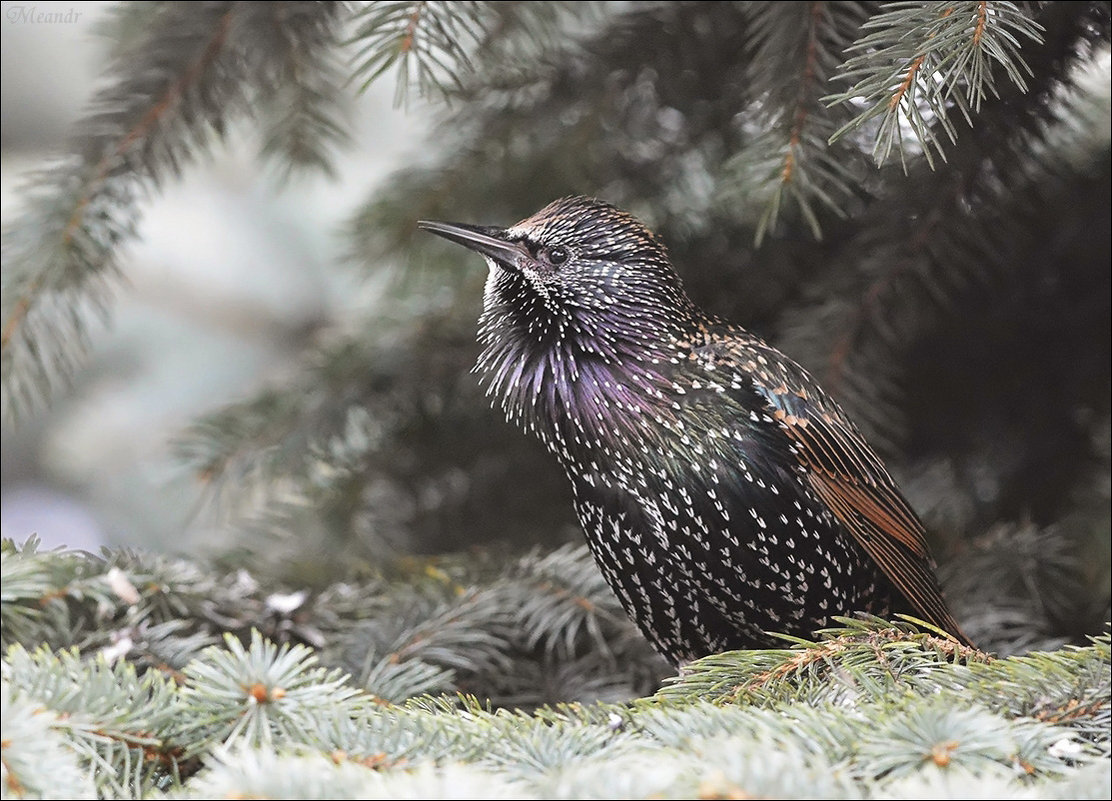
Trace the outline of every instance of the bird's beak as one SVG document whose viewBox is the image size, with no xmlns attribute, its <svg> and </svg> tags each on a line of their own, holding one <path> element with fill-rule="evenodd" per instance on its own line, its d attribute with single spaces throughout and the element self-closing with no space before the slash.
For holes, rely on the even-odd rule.
<svg viewBox="0 0 1112 801">
<path fill-rule="evenodd" d="M 418 221 L 417 227 L 431 232 L 477 252 L 511 269 L 517 269 L 523 257 L 529 259 L 529 253 L 522 244 L 505 240 L 505 230 L 496 227 L 492 227 L 434 221 Z"/>
</svg>

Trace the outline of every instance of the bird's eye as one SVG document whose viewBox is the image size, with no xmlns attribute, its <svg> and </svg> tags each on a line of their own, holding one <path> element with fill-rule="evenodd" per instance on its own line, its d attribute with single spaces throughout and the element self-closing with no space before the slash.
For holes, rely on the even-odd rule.
<svg viewBox="0 0 1112 801">
<path fill-rule="evenodd" d="M 567 248 L 559 245 L 553 245 L 545 249 L 545 254 L 550 264 L 557 265 L 561 265 L 568 261 L 569 255 Z"/>
</svg>

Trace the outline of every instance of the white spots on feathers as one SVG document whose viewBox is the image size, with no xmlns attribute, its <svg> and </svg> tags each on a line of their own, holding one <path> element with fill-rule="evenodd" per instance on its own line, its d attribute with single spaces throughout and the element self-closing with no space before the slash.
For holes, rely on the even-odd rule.
<svg viewBox="0 0 1112 801">
<path fill-rule="evenodd" d="M 808 426 L 807 410 L 828 411 L 822 392 L 805 382 L 806 374 L 746 332 L 710 320 L 692 305 L 655 237 L 631 216 L 596 201 L 564 198 L 503 233 L 533 255 L 557 244 L 572 255 L 560 264 L 491 265 L 478 332 L 482 351 L 475 368 L 509 420 L 541 440 L 563 465 L 573 485 L 578 516 L 600 569 L 625 609 L 658 649 L 679 662 L 725 648 L 776 645 L 761 630 L 785 630 L 804 635 L 829 623 L 830 616 L 860 610 L 885 615 L 890 601 L 877 568 L 807 485 L 800 443 L 786 430 Z"/>
</svg>

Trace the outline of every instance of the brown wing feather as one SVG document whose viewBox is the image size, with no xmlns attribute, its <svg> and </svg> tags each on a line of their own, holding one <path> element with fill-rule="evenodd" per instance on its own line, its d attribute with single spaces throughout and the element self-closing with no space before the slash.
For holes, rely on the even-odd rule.
<svg viewBox="0 0 1112 801">
<path fill-rule="evenodd" d="M 948 632 L 966 645 L 971 645 L 949 610 L 938 584 L 922 524 L 875 453 L 837 405 L 817 385 L 803 369 L 761 341 L 735 328 L 709 332 L 705 348 L 711 352 L 728 352 L 731 362 L 746 365 L 751 386 L 768 401 L 773 416 L 795 447 L 811 487 L 923 619 Z"/>
<path fill-rule="evenodd" d="M 817 418 L 782 419 L 782 428 L 795 443 L 812 488 L 878 565 L 887 577 L 926 621 L 950 633 L 964 644 L 971 645 L 949 610 L 938 585 L 922 525 L 880 462 L 857 433 L 826 412 Z"/>
<path fill-rule="evenodd" d="M 950 612 L 940 592 L 930 559 L 909 549 L 899 534 L 893 535 L 891 518 L 857 487 L 845 483 L 835 478 L 814 474 L 811 482 L 816 492 L 857 540 L 923 619 L 948 632 L 967 645 L 972 645 Z M 873 511 L 881 512 L 876 516 L 870 516 Z"/>
<path fill-rule="evenodd" d="M 802 460 L 810 469 L 813 483 L 823 483 L 827 490 L 843 497 L 849 506 L 877 525 L 879 529 L 902 543 L 921 559 L 931 560 L 922 525 L 875 455 L 868 450 L 857 433 L 837 424 L 835 419 L 826 414 L 827 419 L 802 419 L 783 426 L 799 449 Z M 846 467 L 845 454 L 856 454 L 852 469 Z"/>
</svg>

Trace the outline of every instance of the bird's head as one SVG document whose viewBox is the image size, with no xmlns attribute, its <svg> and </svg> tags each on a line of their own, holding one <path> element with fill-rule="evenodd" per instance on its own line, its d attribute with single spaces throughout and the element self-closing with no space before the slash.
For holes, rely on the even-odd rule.
<svg viewBox="0 0 1112 801">
<path fill-rule="evenodd" d="M 557 352 L 564 358 L 622 362 L 659 357 L 661 344 L 684 333 L 694 320 L 696 313 L 671 265 L 665 248 L 640 221 L 611 205 L 595 199 L 575 196 L 558 199 L 529 217 L 507 228 L 440 222 L 419 222 L 422 228 L 483 254 L 490 268 L 479 335 L 489 347 L 502 339 L 537 352 Z"/>
</svg>

